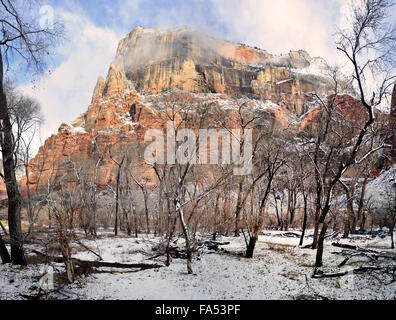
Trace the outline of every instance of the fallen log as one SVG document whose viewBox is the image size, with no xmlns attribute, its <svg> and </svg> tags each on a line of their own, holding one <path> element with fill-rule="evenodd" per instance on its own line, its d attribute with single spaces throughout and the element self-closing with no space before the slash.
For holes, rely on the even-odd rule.
<svg viewBox="0 0 396 320">
<path fill-rule="evenodd" d="M 348 249 L 353 250 L 358 250 L 358 247 L 356 246 L 345 244 L 343 244 L 334 242 L 333 241 L 332 246 Z"/>
<path fill-rule="evenodd" d="M 370 249 L 366 249 L 361 247 L 345 244 L 336 243 L 332 243 L 332 246 L 338 247 L 355 251 L 365 253 L 369 253 L 372 257 L 379 258 L 385 258 L 389 259 L 396 260 L 396 256 L 392 255 L 386 254 L 382 252 Z"/>
<path fill-rule="evenodd" d="M 100 261 L 103 261 L 103 258 L 97 253 L 91 249 L 87 246 L 83 244 L 80 240 L 75 240 L 78 244 L 84 248 L 98 257 Z"/>
<path fill-rule="evenodd" d="M 27 300 L 35 300 L 33 301 L 39 300 L 43 300 L 40 298 L 45 297 L 47 297 L 55 293 L 59 293 L 67 297 L 67 298 L 71 298 L 65 294 L 61 292 L 61 288 L 56 289 L 49 291 L 45 291 L 40 288 L 37 294 L 36 295 L 18 294 L 22 297 Z"/>
<path fill-rule="evenodd" d="M 367 257 L 371 260 L 373 261 L 377 261 L 378 257 L 377 256 L 373 256 L 369 254 L 362 252 L 358 252 L 360 253 L 356 253 L 352 254 L 343 260 L 338 266 L 338 267 L 342 267 L 343 266 L 352 258 L 356 256 L 360 256 L 361 255 Z"/>
<path fill-rule="evenodd" d="M 201 247 L 205 247 L 209 250 L 219 251 L 220 250 L 219 246 L 226 245 L 230 244 L 230 242 L 224 242 L 224 243 L 211 240 L 209 240 L 202 243 Z"/>
<path fill-rule="evenodd" d="M 340 277 L 344 276 L 348 274 L 348 271 L 337 273 L 326 273 L 328 274 L 321 272 L 323 271 L 315 271 L 312 276 L 312 278 L 318 279 L 323 278 L 331 278 Z"/>
<path fill-rule="evenodd" d="M 301 235 L 293 232 L 286 232 L 282 234 L 280 234 L 280 236 L 289 237 L 293 237 L 297 238 L 301 237 Z"/>
<path fill-rule="evenodd" d="M 179 259 L 187 259 L 188 254 L 186 250 L 172 245 L 167 248 L 164 243 L 160 243 L 152 248 L 153 251 L 158 252 L 158 254 L 148 259 L 154 259 L 167 254 L 167 251 L 172 258 Z M 197 241 L 192 245 L 192 249 L 195 255 L 196 253 L 199 258 L 203 252 L 208 251 L 212 251 L 216 252 L 221 251 L 226 252 L 223 248 L 218 247 L 230 244 L 230 242 L 220 242 L 212 240 L 206 240 L 204 241 Z"/>
<path fill-rule="evenodd" d="M 326 236 L 325 235 L 325 239 L 332 238 L 333 239 L 337 237 L 339 233 L 340 232 L 334 231 L 333 233 Z"/>
<path fill-rule="evenodd" d="M 72 258 L 73 264 L 77 265 L 82 268 L 88 269 L 93 268 L 108 267 L 112 268 L 135 269 L 141 269 L 138 271 L 149 269 L 155 269 L 163 267 L 162 265 L 154 264 L 129 264 L 113 262 L 94 261 L 80 260 L 82 259 Z M 64 258 L 59 256 L 49 256 L 41 252 L 36 250 L 32 250 L 32 252 L 43 257 L 44 257 L 50 261 L 58 263 L 64 263 Z"/>
<path fill-rule="evenodd" d="M 380 267 L 372 266 L 364 266 L 352 270 L 338 273 L 324 273 L 323 271 L 319 270 L 315 270 L 312 276 L 312 278 L 318 279 L 323 278 L 330 278 L 341 277 L 351 273 L 356 274 L 374 271 L 380 271 L 388 273 L 391 273 L 393 276 L 393 281 L 395 281 L 396 266 L 384 266 Z"/>
<path fill-rule="evenodd" d="M 384 271 L 388 269 L 387 267 L 377 267 L 368 266 L 364 267 L 361 267 L 353 270 L 353 273 L 361 273 L 370 271 L 383 270 L 384 270 Z"/>
</svg>

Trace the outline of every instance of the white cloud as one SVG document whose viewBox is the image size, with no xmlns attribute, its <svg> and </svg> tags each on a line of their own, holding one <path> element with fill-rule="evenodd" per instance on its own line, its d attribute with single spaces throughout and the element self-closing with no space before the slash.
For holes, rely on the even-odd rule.
<svg viewBox="0 0 396 320">
<path fill-rule="evenodd" d="M 332 35 L 335 30 L 333 26 L 337 24 L 336 20 L 339 12 L 339 1 L 332 1 L 332 6 L 323 1 L 299 0 L 231 0 L 227 1 L 217 0 L 212 0 L 214 13 L 226 28 L 228 34 L 233 40 L 237 39 L 250 45 L 257 46 L 275 54 L 286 53 L 290 50 L 306 49 L 312 56 L 321 56 L 330 62 L 334 62 L 334 49 Z"/>
<path fill-rule="evenodd" d="M 65 57 L 65 60 L 48 76 L 41 79 L 36 89 L 30 84 L 20 87 L 25 93 L 37 99 L 41 104 L 42 108 L 42 112 L 45 116 L 45 123 L 42 129 L 41 134 L 43 139 L 56 132 L 59 126 L 63 122 L 68 122 L 72 121 L 85 111 L 89 105 L 94 87 L 97 79 L 100 75 L 105 76 L 108 68 L 115 55 L 118 42 L 121 37 L 112 30 L 98 27 L 81 15 L 64 11 L 60 14 L 65 25 L 67 40 L 55 51 L 58 54 Z"/>
<path fill-rule="evenodd" d="M 333 36 L 336 26 L 346 24 L 347 8 L 345 0 L 326 1 L 322 0 L 207 0 L 195 0 L 177 7 L 173 5 L 151 6 L 140 0 L 126 0 L 112 5 L 107 5 L 102 8 L 106 22 L 112 29 L 99 27 L 87 18 L 86 13 L 81 12 L 78 5 L 68 4 L 67 8 L 59 11 L 70 37 L 55 52 L 66 59 L 50 75 L 41 80 L 37 90 L 32 89 L 30 85 L 23 86 L 23 90 L 40 101 L 46 120 L 42 133 L 43 140 L 55 132 L 61 123 L 72 121 L 87 109 L 98 75 L 105 76 L 108 68 L 115 54 L 118 41 L 138 23 L 146 27 L 157 25 L 164 28 L 187 23 L 220 37 L 265 49 L 274 54 L 286 53 L 290 50 L 306 49 L 312 56 L 321 56 L 332 64 L 342 61 L 339 53 L 335 49 Z M 202 12 L 206 12 L 210 18 L 204 16 Z"/>
</svg>

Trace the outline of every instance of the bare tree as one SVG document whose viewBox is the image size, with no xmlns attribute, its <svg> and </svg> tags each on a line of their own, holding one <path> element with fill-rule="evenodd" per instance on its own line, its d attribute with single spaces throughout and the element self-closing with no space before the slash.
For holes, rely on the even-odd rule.
<svg viewBox="0 0 396 320">
<path fill-rule="evenodd" d="M 93 169 L 93 181 L 91 187 L 90 185 L 90 190 L 92 209 L 92 218 L 90 223 L 90 227 L 92 231 L 95 236 L 97 235 L 97 198 L 98 184 L 98 180 L 99 168 L 102 163 L 104 156 L 104 151 L 100 149 L 97 140 L 97 136 L 95 136 L 94 138 L 93 136 L 93 141 L 95 149 L 95 154 L 97 157 L 97 159 Z"/>
<path fill-rule="evenodd" d="M 55 219 L 55 229 L 57 236 L 57 238 L 60 248 L 65 263 L 67 278 L 69 283 L 72 283 L 74 280 L 74 269 L 72 259 L 72 255 L 70 246 L 70 242 L 73 236 L 73 230 L 70 226 L 71 217 L 74 213 L 74 206 L 69 206 L 65 204 L 69 203 L 73 203 L 76 197 L 76 193 L 66 189 L 59 192 L 51 193 L 47 199 L 48 203 L 49 210 Z"/>
<path fill-rule="evenodd" d="M 199 138 L 195 137 L 193 150 L 188 150 L 188 154 L 182 164 L 179 162 L 169 165 L 163 165 L 160 172 L 158 165 L 153 164 L 153 168 L 156 172 L 157 177 L 161 180 L 166 178 L 165 193 L 168 204 L 168 209 L 174 212 L 170 213 L 168 226 L 172 225 L 170 215 L 177 216 L 180 223 L 185 242 L 187 261 L 187 270 L 188 274 L 192 274 L 193 237 L 186 216 L 186 209 L 190 204 L 193 211 L 197 204 L 215 190 L 229 175 L 230 170 L 225 170 L 223 174 L 213 178 L 201 176 L 201 182 L 198 191 L 194 193 L 188 191 L 193 185 L 194 170 L 198 170 L 194 165 L 199 144 L 198 142 Z M 181 141 L 176 141 L 184 128 L 202 128 L 208 125 L 209 113 L 212 104 L 198 101 L 188 94 L 175 91 L 168 95 L 161 101 L 156 102 L 165 114 L 165 118 L 170 126 L 167 129 L 173 132 L 168 132 L 168 143 L 174 144 L 175 150 L 181 151 L 177 147 L 181 146 Z M 167 231 L 173 233 L 172 227 Z"/>
<path fill-rule="evenodd" d="M 143 195 L 144 203 L 144 210 L 146 221 L 146 228 L 147 234 L 150 234 L 150 220 L 148 206 L 149 196 L 147 186 L 147 184 L 142 182 L 137 179 L 129 168 L 129 174 L 133 180 L 136 185 L 138 186 L 141 191 Z"/>
<path fill-rule="evenodd" d="M 298 145 L 295 145 L 295 149 L 292 155 L 292 160 L 293 164 L 289 164 L 295 169 L 295 173 L 296 177 L 299 182 L 299 190 L 302 196 L 303 200 L 303 214 L 302 231 L 300 239 L 299 246 L 303 245 L 306 230 L 308 222 L 309 197 L 311 192 L 309 187 L 308 187 L 311 183 L 310 178 L 312 176 L 308 166 L 304 165 L 307 161 L 309 164 L 309 158 L 305 156 L 303 152 L 300 149 Z"/>
<path fill-rule="evenodd" d="M 28 181 L 28 162 L 30 157 L 29 152 L 30 148 L 37 126 L 41 122 L 40 108 L 39 104 L 32 99 L 24 96 L 17 91 L 11 83 L 7 82 L 4 87 L 7 98 L 7 106 L 9 111 L 11 124 L 14 132 L 15 145 L 14 146 L 15 161 L 18 161 L 24 165 L 26 176 Z M 28 205 L 29 231 L 31 231 L 33 218 L 29 185 L 27 185 Z M 4 253 L 4 261 L 7 261 L 9 255 L 3 243 L 2 250 Z M 4 174 L 0 176 L 4 179 Z M 0 238 L 0 243 L 3 241 Z"/>
<path fill-rule="evenodd" d="M 115 217 L 114 232 L 116 236 L 118 235 L 119 215 L 119 194 L 121 178 L 121 174 L 123 165 L 126 158 L 126 153 L 128 152 L 124 152 L 121 156 L 121 160 L 116 160 L 114 156 L 112 154 L 110 149 L 110 156 L 111 160 L 115 163 L 117 167 L 116 180 L 116 188 L 115 195 L 116 199 L 115 208 Z"/>
<path fill-rule="evenodd" d="M 126 165 L 124 168 L 124 173 L 123 177 L 125 182 L 121 184 L 120 197 L 120 203 L 122 214 L 123 219 L 123 223 L 125 224 L 128 236 L 131 236 L 132 229 L 131 222 L 132 218 L 134 223 L 135 237 L 138 238 L 138 222 L 136 208 L 136 202 L 134 198 L 133 178 L 129 175 L 129 169 Z M 132 213 L 132 217 L 131 216 Z"/>
<path fill-rule="evenodd" d="M 11 246 L 11 259 L 14 264 L 25 265 L 26 261 L 23 249 L 23 239 L 20 214 L 21 206 L 21 196 L 18 189 L 17 180 L 15 174 L 16 161 L 15 156 L 15 139 L 12 126 L 10 114 L 7 105 L 7 98 L 5 94 L 4 87 L 5 67 L 9 66 L 10 59 L 20 59 L 26 66 L 31 67 L 38 71 L 42 71 L 44 67 L 45 58 L 48 54 L 48 50 L 60 33 L 61 29 L 59 24 L 47 27 L 40 26 L 38 21 L 26 14 L 27 8 L 37 8 L 38 3 L 29 1 L 20 1 L 2 0 L 0 4 L 0 26 L 1 30 L 0 43 L 0 115 L 2 136 L 0 141 L 1 147 L 4 172 L 3 174 L 6 185 L 8 200 L 8 215 Z"/>
<path fill-rule="evenodd" d="M 7 83 L 6 91 L 6 95 L 8 98 L 8 106 L 14 131 L 14 136 L 16 145 L 15 150 L 17 165 L 23 167 L 26 179 L 27 210 L 27 214 L 29 222 L 29 233 L 33 232 L 34 221 L 33 204 L 30 187 L 30 181 L 29 177 L 30 173 L 29 162 L 31 158 L 32 149 L 32 145 L 37 135 L 38 130 L 43 121 L 43 116 L 40 111 L 41 107 L 37 101 L 20 93 L 9 83 Z"/>
<path fill-rule="evenodd" d="M 255 166 L 257 169 L 257 175 L 252 182 L 259 178 L 260 184 L 258 185 L 260 188 L 258 194 L 259 205 L 258 209 L 255 213 L 252 227 L 248 228 L 248 233 L 249 237 L 247 243 L 246 258 L 253 258 L 254 251 L 258 238 L 259 234 L 263 229 L 265 220 L 267 204 L 272 191 L 274 181 L 281 168 L 286 164 L 287 153 L 282 135 L 274 130 L 271 133 L 267 131 L 255 154 L 256 161 Z"/>
<path fill-rule="evenodd" d="M 395 58 L 395 46 L 396 42 L 395 31 L 387 22 L 391 1 L 385 0 L 366 0 L 354 4 L 350 29 L 340 30 L 338 34 L 337 49 L 343 53 L 353 68 L 353 83 L 357 89 L 360 102 L 366 113 L 362 124 L 354 123 L 359 129 L 356 136 L 346 145 L 343 144 L 347 138 L 344 133 L 337 140 L 339 145 L 333 145 L 327 152 L 327 158 L 338 149 L 339 156 L 332 159 L 334 167 L 326 180 L 321 179 L 325 184 L 323 192 L 325 200 L 320 205 L 320 213 L 318 219 L 321 229 L 318 239 L 318 247 L 315 266 L 315 272 L 322 266 L 323 244 L 325 235 L 328 225 L 326 218 L 330 210 L 332 197 L 334 189 L 347 170 L 354 164 L 359 163 L 379 150 L 386 147 L 382 144 L 378 145 L 371 145 L 369 151 L 362 153 L 361 149 L 366 143 L 366 135 L 376 119 L 375 107 L 380 105 L 390 94 L 391 87 L 395 82 L 394 66 Z M 324 104 L 329 119 L 335 115 L 333 111 L 338 107 L 337 98 L 333 98 L 330 102 Z M 374 93 L 370 95 L 373 89 L 368 87 L 367 78 L 369 73 L 376 76 L 377 81 L 381 80 L 374 89 Z M 325 128 L 331 129 L 331 120 L 327 120 Z M 369 58 L 368 51 L 376 53 L 374 58 Z M 337 130 L 332 130 L 333 134 L 337 135 Z M 343 151 L 339 154 L 340 146 Z M 321 172 L 317 169 L 319 177 Z M 337 90 L 337 81 L 335 86 Z M 355 129 L 350 132 L 354 133 Z"/>
</svg>

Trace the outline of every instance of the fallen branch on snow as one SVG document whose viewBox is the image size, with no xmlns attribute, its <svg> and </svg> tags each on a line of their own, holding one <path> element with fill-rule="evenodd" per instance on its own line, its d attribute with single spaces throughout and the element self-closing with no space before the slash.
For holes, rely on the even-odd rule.
<svg viewBox="0 0 396 320">
<path fill-rule="evenodd" d="M 224 251 L 224 249 L 218 247 L 221 246 L 230 244 L 230 242 L 220 242 L 212 240 L 208 240 L 204 241 L 197 241 L 193 246 L 193 251 L 198 254 L 198 258 L 204 250 L 213 251 L 215 252 L 220 251 Z M 175 246 L 169 246 L 168 250 L 171 257 L 178 259 L 187 259 L 187 253 L 185 249 L 181 249 Z M 165 251 L 167 250 L 166 245 L 163 243 L 152 248 L 153 252 L 154 251 L 159 253 L 153 257 L 149 258 L 150 259 L 157 258 L 168 253 Z"/>
<path fill-rule="evenodd" d="M 342 261 L 338 266 L 338 267 L 342 267 L 343 266 L 352 258 L 356 256 L 364 256 L 368 258 L 372 261 L 377 261 L 378 257 L 370 254 L 368 253 L 360 252 L 358 253 L 354 253 L 349 256 Z"/>
<path fill-rule="evenodd" d="M 78 244 L 84 248 L 98 257 L 100 261 L 103 261 L 103 258 L 100 256 L 102 255 L 100 255 L 91 249 L 87 246 L 83 244 L 80 240 L 75 240 Z"/>
<path fill-rule="evenodd" d="M 365 253 L 370 255 L 371 257 L 376 259 L 381 258 L 385 258 L 389 259 L 396 260 L 396 256 L 394 255 L 387 254 L 382 252 L 370 249 L 366 249 L 361 247 L 345 244 L 336 243 L 332 243 L 333 246 L 342 248 L 350 250 L 359 252 L 360 253 Z M 347 253 L 341 253 L 344 254 L 349 254 Z"/>
<path fill-rule="evenodd" d="M 104 267 L 118 268 L 129 269 L 140 269 L 139 271 L 150 269 L 155 269 L 163 267 L 162 265 L 154 264 L 129 264 L 113 262 L 94 261 L 90 261 L 82 260 L 76 258 L 72 258 L 73 264 L 77 265 L 82 268 L 86 269 Z M 32 252 L 43 257 L 44 257 L 50 261 L 58 263 L 64 263 L 64 258 L 57 256 L 49 256 L 43 253 L 36 250 L 32 250 Z"/>
<path fill-rule="evenodd" d="M 341 277 L 351 273 L 356 274 L 367 272 L 376 271 L 381 271 L 385 273 L 391 273 L 393 277 L 393 283 L 395 280 L 396 266 L 374 267 L 376 266 L 365 266 L 358 268 L 348 271 L 336 273 L 324 273 L 323 271 L 316 269 L 314 271 L 312 278 L 316 279 Z"/>
<path fill-rule="evenodd" d="M 350 272 L 347 271 L 338 273 L 327 273 L 327 274 L 320 270 L 314 270 L 314 272 L 312 276 L 312 278 L 318 279 L 323 278 L 330 278 L 341 277 L 346 275 Z"/>
</svg>

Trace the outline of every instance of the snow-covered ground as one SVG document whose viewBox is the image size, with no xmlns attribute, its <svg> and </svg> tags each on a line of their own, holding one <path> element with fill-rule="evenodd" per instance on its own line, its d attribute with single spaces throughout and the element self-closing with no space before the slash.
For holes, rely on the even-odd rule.
<svg viewBox="0 0 396 320">
<path fill-rule="evenodd" d="M 383 170 L 376 179 L 373 180 L 368 183 L 366 193 L 366 197 L 367 199 L 371 198 L 374 206 L 379 207 L 388 205 L 385 203 L 394 201 L 396 184 L 396 164 L 394 164 L 387 170 Z"/>
<path fill-rule="evenodd" d="M 62 290 L 49 296 L 58 299 L 165 299 L 169 300 L 194 299 L 311 299 L 323 297 L 330 299 L 396 299 L 396 282 L 392 282 L 391 275 L 378 272 L 359 274 L 352 273 L 340 278 L 311 279 L 316 250 L 298 248 L 298 237 L 285 237 L 281 231 L 266 231 L 260 238 L 256 250 L 254 259 L 247 259 L 240 255 L 245 249 L 244 238 L 220 237 L 218 241 L 231 243 L 222 247 L 228 252 L 204 253 L 199 260 L 194 259 L 193 267 L 194 275 L 187 275 L 185 259 L 174 259 L 169 267 L 165 267 L 135 272 L 135 270 L 102 268 L 91 274 L 79 277 L 73 285 L 66 285 L 59 280 L 64 269 L 62 264 L 51 264 L 54 269 L 55 288 L 62 286 Z M 164 257 L 147 260 L 156 253 L 151 248 L 161 240 L 148 235 L 137 238 L 103 236 L 97 240 L 84 240 L 84 244 L 102 256 L 104 261 L 130 263 L 152 263 L 163 264 Z M 40 286 L 39 280 L 45 272 L 42 264 L 31 264 L 26 267 L 21 267 L 10 265 L 0 265 L 0 299 L 23 299 L 22 295 L 36 295 Z M 327 239 L 324 256 L 324 272 L 339 272 L 358 267 L 373 265 L 366 257 L 354 257 L 342 268 L 336 267 L 345 257 L 333 253 L 343 249 L 331 246 L 331 242 L 337 241 L 377 250 L 391 252 L 389 237 L 384 238 L 358 235 L 354 235 L 349 239 Z M 98 260 L 95 255 L 80 247 L 73 256 L 81 259 Z M 396 264 L 396 262 L 381 260 L 381 264 Z M 307 233 L 306 244 L 312 240 Z M 27 251 L 33 247 L 27 246 Z"/>
</svg>

